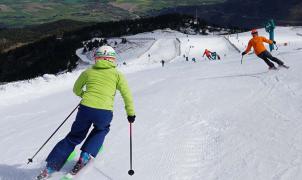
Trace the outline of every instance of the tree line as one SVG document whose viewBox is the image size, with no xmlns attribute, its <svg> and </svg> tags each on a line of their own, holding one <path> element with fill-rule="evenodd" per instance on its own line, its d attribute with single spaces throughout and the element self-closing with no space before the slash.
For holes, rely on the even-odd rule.
<svg viewBox="0 0 302 180">
<path fill-rule="evenodd" d="M 187 15 L 173 14 L 159 16 L 132 20 L 126 20 L 115 22 L 103 22 L 81 28 L 76 30 L 63 33 L 59 38 L 55 35 L 47 37 L 32 43 L 27 44 L 23 46 L 7 52 L 0 54 L 0 82 L 8 82 L 33 78 L 45 74 L 54 74 L 65 71 L 72 71 L 77 66 L 78 58 L 75 54 L 75 50 L 83 46 L 84 41 L 97 37 L 105 38 L 112 37 L 118 37 L 126 35 L 131 35 L 139 33 L 152 31 L 158 29 L 163 29 L 168 28 L 181 31 L 187 27 L 191 27 L 192 17 Z M 199 19 L 198 26 L 193 28 L 206 28 L 207 25 L 205 21 Z"/>
</svg>

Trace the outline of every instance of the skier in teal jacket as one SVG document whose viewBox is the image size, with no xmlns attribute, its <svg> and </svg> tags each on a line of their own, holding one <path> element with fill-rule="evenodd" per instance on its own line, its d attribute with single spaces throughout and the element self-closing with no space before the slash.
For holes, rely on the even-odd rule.
<svg viewBox="0 0 302 180">
<path fill-rule="evenodd" d="M 124 100 L 129 123 L 133 123 L 135 120 L 135 114 L 132 96 L 126 80 L 123 74 L 116 69 L 116 53 L 112 47 L 108 46 L 101 46 L 95 53 L 95 65 L 81 73 L 81 74 L 74 84 L 73 92 L 78 96 L 82 98 L 75 121 L 72 126 L 70 131 L 65 138 L 58 143 L 49 154 L 46 160 L 47 164 L 46 167 L 36 179 L 46 179 L 54 172 L 60 170 L 66 161 L 68 157 L 74 150 L 75 146 L 81 143 L 85 138 L 92 124 L 94 126 L 93 130 L 89 134 L 81 148 L 82 151 L 79 159 L 70 173 L 75 174 L 83 167 L 87 164 L 90 159 L 96 157 L 103 143 L 105 137 L 109 131 L 109 129 L 113 114 L 113 106 L 116 90 L 119 90 Z"/>
</svg>

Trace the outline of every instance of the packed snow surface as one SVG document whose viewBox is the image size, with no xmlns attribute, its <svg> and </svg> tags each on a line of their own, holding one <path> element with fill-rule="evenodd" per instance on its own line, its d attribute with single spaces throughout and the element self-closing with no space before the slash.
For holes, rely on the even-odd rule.
<svg viewBox="0 0 302 180">
<path fill-rule="evenodd" d="M 114 116 L 110 131 L 106 138 L 103 152 L 75 179 L 80 180 L 128 180 L 243 180 L 283 180 L 302 179 L 302 58 L 302 27 L 276 27 L 277 51 L 273 51 L 273 55 L 284 61 L 291 69 L 281 68 L 277 71 L 268 71 L 265 63 L 253 54 L 244 56 L 242 65 L 240 61 L 242 57 L 226 39 L 233 43 L 240 51 L 244 49 L 250 37 L 249 32 L 225 37 L 219 36 L 188 36 L 171 30 L 160 30 L 128 37 L 132 42 L 117 48 L 120 56 L 119 62 L 125 61 L 128 65 L 119 65 L 119 69 L 126 75 L 134 96 L 137 118 L 133 126 L 133 168 L 136 174 L 128 176 L 129 164 L 129 125 L 127 121 L 122 98 L 118 95 L 115 103 Z M 26 165 L 27 161 L 77 105 L 81 100 L 72 93 L 73 83 L 82 71 L 90 65 L 82 63 L 74 72 L 55 76 L 49 75 L 30 80 L 11 83 L 0 86 L 0 180 L 26 180 L 33 179 L 45 165 L 44 160 L 55 144 L 67 134 L 74 119 L 75 113 L 35 158 L 32 164 Z M 205 48 L 218 53 L 222 60 L 210 61 L 201 56 Z M 66 164 L 62 171 L 54 174 L 51 180 L 57 180 L 71 168 L 74 162 Z M 83 55 L 78 49 L 77 53 L 83 61 L 90 61 L 89 56 Z M 162 68 L 160 62 L 163 58 L 167 62 Z M 267 36 L 264 30 L 260 30 L 259 34 Z M 192 58 L 196 59 L 197 63 L 191 62 Z M 185 61 L 186 55 L 190 61 Z"/>
</svg>

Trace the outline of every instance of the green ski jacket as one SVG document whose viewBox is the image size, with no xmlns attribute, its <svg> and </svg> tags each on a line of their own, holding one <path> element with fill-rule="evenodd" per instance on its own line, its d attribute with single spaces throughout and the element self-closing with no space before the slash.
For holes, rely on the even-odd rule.
<svg viewBox="0 0 302 180">
<path fill-rule="evenodd" d="M 133 102 L 133 98 L 126 79 L 123 74 L 116 69 L 116 65 L 114 63 L 104 60 L 98 60 L 95 65 L 81 73 L 81 74 L 74 84 L 73 91 L 76 95 L 82 98 L 81 104 L 86 106 L 98 109 L 113 110 L 114 98 L 116 93 L 116 89 L 119 90 L 123 98 L 125 104 L 125 108 L 128 116 L 132 116 L 135 115 L 134 107 Z"/>
</svg>

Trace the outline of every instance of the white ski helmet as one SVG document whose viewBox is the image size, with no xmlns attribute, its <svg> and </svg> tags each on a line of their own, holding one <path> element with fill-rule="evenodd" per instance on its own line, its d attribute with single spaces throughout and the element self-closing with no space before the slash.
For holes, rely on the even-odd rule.
<svg viewBox="0 0 302 180">
<path fill-rule="evenodd" d="M 114 49 L 111 46 L 105 45 L 100 47 L 95 51 L 94 57 L 95 59 L 95 61 L 101 60 L 105 60 L 113 62 L 117 61 L 116 60 L 116 53 Z"/>
</svg>

